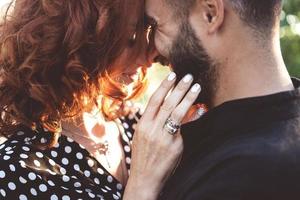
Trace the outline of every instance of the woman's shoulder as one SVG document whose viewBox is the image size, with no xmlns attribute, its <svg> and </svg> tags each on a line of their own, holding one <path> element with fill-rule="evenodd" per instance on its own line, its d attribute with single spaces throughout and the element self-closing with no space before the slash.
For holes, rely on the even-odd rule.
<svg viewBox="0 0 300 200">
<path fill-rule="evenodd" d="M 34 146 L 32 141 L 36 136 L 30 131 L 26 129 L 17 131 L 14 135 L 7 139 L 6 139 L 4 143 L 0 144 L 0 188 L 0 196 L 7 197 L 11 197 L 15 192 L 22 191 L 22 187 L 27 183 L 31 181 L 33 183 L 40 175 L 31 172 L 31 168 L 27 166 L 26 160 L 30 159 L 30 154 L 38 152 Z"/>
<path fill-rule="evenodd" d="M 14 134 L 14 135 L 7 139 L 1 144 L 0 145 L 0 163 L 1 161 L 0 170 L 4 168 L 9 168 L 11 172 L 15 171 L 17 167 L 24 168 L 25 168 L 25 163 L 21 161 L 23 160 L 21 159 L 27 159 L 31 153 L 37 152 L 38 149 L 35 147 L 34 142 L 37 138 L 37 134 L 36 136 L 33 131 L 25 128 L 18 131 Z M 43 137 L 42 142 L 46 142 L 44 138 Z"/>
</svg>

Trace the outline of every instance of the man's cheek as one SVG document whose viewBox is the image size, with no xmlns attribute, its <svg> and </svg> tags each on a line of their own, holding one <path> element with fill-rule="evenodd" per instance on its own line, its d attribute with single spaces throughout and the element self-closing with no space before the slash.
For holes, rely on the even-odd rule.
<svg viewBox="0 0 300 200">
<path fill-rule="evenodd" d="M 166 58 L 169 59 L 170 57 L 171 45 L 172 47 L 171 41 L 167 38 L 165 38 L 161 37 L 158 33 L 157 36 L 155 38 L 155 45 L 157 50 L 160 54 L 161 55 Z"/>
</svg>

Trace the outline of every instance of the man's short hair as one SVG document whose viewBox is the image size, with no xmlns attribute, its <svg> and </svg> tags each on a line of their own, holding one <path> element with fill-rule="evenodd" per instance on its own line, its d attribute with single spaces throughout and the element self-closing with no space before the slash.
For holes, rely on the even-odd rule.
<svg viewBox="0 0 300 200">
<path fill-rule="evenodd" d="M 277 19 L 280 15 L 282 6 L 282 0 L 224 0 L 229 2 L 236 13 L 239 15 L 243 22 L 244 22 L 255 30 L 257 31 L 266 33 L 266 31 L 270 30 L 274 26 Z M 195 0 L 166 0 L 168 4 L 172 6 L 179 13 L 183 14 L 187 14 L 188 11 L 195 2 Z M 180 14 L 176 16 L 181 16 Z"/>
<path fill-rule="evenodd" d="M 264 31 L 269 30 L 274 26 L 277 19 L 280 15 L 282 6 L 282 0 L 228 0 L 231 4 L 233 8 L 239 15 L 244 22 L 250 26 L 255 29 L 258 29 L 258 31 Z"/>
</svg>

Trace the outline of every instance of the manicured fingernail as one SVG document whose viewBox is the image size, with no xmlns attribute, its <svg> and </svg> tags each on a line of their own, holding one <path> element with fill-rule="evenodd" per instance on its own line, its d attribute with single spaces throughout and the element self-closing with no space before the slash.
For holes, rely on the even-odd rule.
<svg viewBox="0 0 300 200">
<path fill-rule="evenodd" d="M 197 112 L 198 115 L 201 116 L 205 114 L 205 109 L 201 108 L 199 108 Z"/>
<path fill-rule="evenodd" d="M 191 89 L 192 92 L 195 93 L 201 90 L 201 88 L 200 84 L 196 83 L 196 85 L 195 83 Z"/>
<path fill-rule="evenodd" d="M 191 74 L 187 74 L 183 79 L 183 82 L 187 83 L 191 81 L 193 78 Z"/>
<path fill-rule="evenodd" d="M 173 81 L 176 77 L 176 74 L 173 72 L 172 71 L 169 75 L 167 80 L 169 81 Z"/>
</svg>

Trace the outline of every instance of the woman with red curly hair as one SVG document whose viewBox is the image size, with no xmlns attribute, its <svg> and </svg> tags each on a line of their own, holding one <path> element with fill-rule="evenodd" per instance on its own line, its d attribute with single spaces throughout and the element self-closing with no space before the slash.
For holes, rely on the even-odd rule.
<svg viewBox="0 0 300 200">
<path fill-rule="evenodd" d="M 177 106 L 184 115 L 200 91 L 198 84 L 184 97 L 192 82 L 192 78 L 189 74 L 174 90 L 175 99 L 165 100 L 166 95 L 175 84 L 176 75 L 171 73 L 154 95 L 136 129 L 133 127 L 141 116 L 126 105 L 128 101 L 141 93 L 146 83 L 145 78 L 146 68 L 150 63 L 154 51 L 147 44 L 147 27 L 144 21 L 144 1 L 108 0 L 15 0 L 10 5 L 0 28 L 0 105 L 1 113 L 0 122 L 1 134 L 9 139 L 0 146 L 0 196 L 7 199 L 122 199 L 124 193 L 124 199 L 155 199 L 167 176 L 174 169 L 182 151 L 182 139 L 166 133 L 162 126 Z M 142 134 L 149 131 L 152 135 Z M 133 132 L 136 137 L 133 141 Z"/>
</svg>

